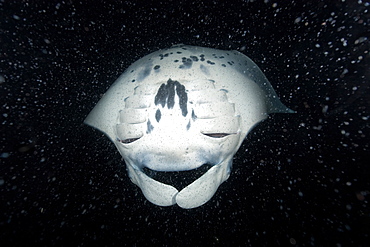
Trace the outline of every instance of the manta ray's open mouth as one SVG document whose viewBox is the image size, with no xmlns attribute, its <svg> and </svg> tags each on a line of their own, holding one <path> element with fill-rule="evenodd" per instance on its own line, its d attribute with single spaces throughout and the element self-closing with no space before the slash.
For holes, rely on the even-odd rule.
<svg viewBox="0 0 370 247">
<path fill-rule="evenodd" d="M 174 187 L 178 190 L 180 191 L 188 185 L 195 181 L 196 180 L 208 171 L 213 165 L 209 164 L 205 164 L 197 168 L 187 171 L 172 171 L 170 172 L 156 171 L 146 167 L 144 167 L 142 171 L 148 176 L 153 179 L 159 182 L 170 185 Z"/>
</svg>

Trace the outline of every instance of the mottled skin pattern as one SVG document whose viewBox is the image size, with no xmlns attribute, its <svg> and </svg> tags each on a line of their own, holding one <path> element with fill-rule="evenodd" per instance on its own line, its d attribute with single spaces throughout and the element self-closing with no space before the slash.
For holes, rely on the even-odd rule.
<svg viewBox="0 0 370 247">
<path fill-rule="evenodd" d="M 211 199 L 221 183 L 229 177 L 232 165 L 232 159 L 248 132 L 259 122 L 266 118 L 268 113 L 277 112 L 284 113 L 293 112 L 282 104 L 267 79 L 252 60 L 237 51 L 225 51 L 207 48 L 181 45 L 152 53 L 134 63 L 110 88 L 85 120 L 85 123 L 103 131 L 115 144 L 125 161 L 131 180 L 140 187 L 146 198 L 156 205 L 165 206 L 176 204 L 184 208 L 198 207 Z M 171 180 L 182 180 L 181 171 L 202 171 L 202 173 L 180 189 Z M 161 172 L 176 172 L 176 176 L 168 180 L 156 180 Z"/>
</svg>

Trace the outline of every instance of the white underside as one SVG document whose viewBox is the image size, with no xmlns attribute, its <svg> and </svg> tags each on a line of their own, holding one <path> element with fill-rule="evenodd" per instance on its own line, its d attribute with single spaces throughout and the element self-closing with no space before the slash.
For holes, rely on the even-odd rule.
<svg viewBox="0 0 370 247">
<path fill-rule="evenodd" d="M 140 170 L 132 167 L 134 166 L 128 165 L 129 173 L 132 181 L 140 187 L 145 197 L 151 202 L 159 206 L 169 206 L 177 204 L 182 208 L 189 209 L 198 207 L 210 200 L 217 190 L 221 183 L 228 179 L 229 175 L 229 166 L 231 166 L 231 160 L 229 159 L 219 164 L 214 166 L 199 178 L 184 188 L 180 191 L 170 185 L 159 182 L 151 178 Z"/>
</svg>

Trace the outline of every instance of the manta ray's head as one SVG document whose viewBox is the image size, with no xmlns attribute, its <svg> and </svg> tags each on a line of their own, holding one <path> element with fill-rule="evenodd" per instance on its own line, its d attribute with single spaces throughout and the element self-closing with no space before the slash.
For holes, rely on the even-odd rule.
<svg viewBox="0 0 370 247">
<path fill-rule="evenodd" d="M 232 158 L 241 141 L 240 118 L 235 111 L 234 104 L 229 102 L 225 91 L 215 89 L 213 81 L 206 80 L 188 81 L 169 80 L 148 86 L 136 88 L 134 95 L 125 99 L 125 107 L 120 113 L 119 122 L 116 126 L 117 136 L 116 145 L 125 159 L 132 181 L 140 187 L 147 198 L 157 205 L 168 206 L 176 203 L 185 208 L 190 208 L 198 206 L 209 200 L 216 191 L 219 185 L 228 178 L 231 166 Z M 193 178 L 191 173 L 182 173 L 180 171 L 198 170 L 205 172 L 200 178 Z M 166 181 L 156 181 L 165 176 L 165 172 L 173 175 L 173 172 L 180 172 Z M 189 179 L 195 179 L 188 184 L 181 183 L 181 181 L 189 181 Z M 174 188 L 182 184 L 185 188 Z"/>
<path fill-rule="evenodd" d="M 134 63 L 117 81 L 100 101 L 87 118 L 86 123 L 105 132 L 114 142 L 126 163 L 131 180 L 140 187 L 147 199 L 156 205 L 165 206 L 176 204 L 183 208 L 195 208 L 205 203 L 213 196 L 220 184 L 230 176 L 233 157 L 246 135 L 255 124 L 266 118 L 269 112 L 291 112 L 279 100 L 266 78 L 258 68 L 249 58 L 235 51 L 224 51 L 206 48 L 187 46 L 177 46 L 164 51 L 155 52 Z"/>
</svg>

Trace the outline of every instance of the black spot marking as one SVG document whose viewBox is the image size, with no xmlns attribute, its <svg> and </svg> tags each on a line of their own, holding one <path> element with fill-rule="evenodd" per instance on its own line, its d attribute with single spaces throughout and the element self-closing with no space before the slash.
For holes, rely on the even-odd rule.
<svg viewBox="0 0 370 247">
<path fill-rule="evenodd" d="M 158 90 L 158 91 L 155 97 L 155 105 L 159 105 L 160 104 L 163 108 L 167 105 L 168 109 L 172 109 L 174 107 L 175 101 L 175 88 L 176 90 L 176 94 L 178 95 L 179 99 L 179 105 L 183 116 L 186 116 L 188 112 L 187 109 L 187 105 L 188 97 L 187 95 L 185 86 L 184 86 L 177 81 L 173 81 L 169 79 L 166 84 L 163 83 Z M 157 112 L 156 114 L 156 119 L 157 117 Z"/>
<path fill-rule="evenodd" d="M 147 129 L 146 133 L 148 134 L 151 133 L 154 128 L 149 119 L 147 122 Z"/>
<path fill-rule="evenodd" d="M 137 80 L 134 79 L 130 82 L 135 82 Z"/>
<path fill-rule="evenodd" d="M 165 53 L 167 54 L 159 54 L 160 58 L 160 60 L 163 60 L 164 58 L 169 56 L 169 53 Z"/>
<path fill-rule="evenodd" d="M 223 56 L 218 57 L 221 59 L 222 59 L 225 57 Z"/>
<path fill-rule="evenodd" d="M 211 65 L 214 65 L 215 63 L 209 60 L 207 60 L 207 63 Z"/>
<path fill-rule="evenodd" d="M 190 56 L 191 59 L 196 62 L 199 60 L 197 56 Z"/>
<path fill-rule="evenodd" d="M 209 71 L 207 67 L 202 64 L 200 66 L 201 71 L 207 75 L 209 75 Z"/>
<path fill-rule="evenodd" d="M 174 107 L 175 101 L 175 87 L 174 83 L 168 83 L 168 85 L 167 83 L 168 87 L 167 96 L 168 94 L 167 101 L 167 105 L 169 109 L 172 109 Z"/>
<path fill-rule="evenodd" d="M 226 65 L 224 64 L 221 65 L 224 67 L 226 67 Z"/>
<path fill-rule="evenodd" d="M 201 59 L 199 60 L 204 61 L 205 61 L 205 57 L 204 59 L 205 55 L 203 54 L 200 55 Z"/>
<path fill-rule="evenodd" d="M 232 62 L 228 62 L 228 64 L 232 66 L 234 64 Z"/>
<path fill-rule="evenodd" d="M 180 51 L 178 51 L 177 54 L 182 54 L 182 52 Z"/>
<path fill-rule="evenodd" d="M 161 118 L 161 112 L 158 108 L 155 115 L 155 117 L 157 122 L 159 122 Z"/>
<path fill-rule="evenodd" d="M 155 67 L 154 65 L 154 70 L 158 70 L 160 67 L 160 65 L 156 65 Z"/>
<path fill-rule="evenodd" d="M 187 109 L 187 103 L 188 99 L 185 86 L 184 86 L 177 82 L 178 84 L 176 86 L 176 92 L 179 98 L 179 102 L 180 108 L 184 117 L 186 116 L 188 112 Z"/>
<path fill-rule="evenodd" d="M 155 97 L 155 105 L 161 104 L 163 108 L 166 104 L 166 102 L 168 97 L 168 93 L 167 90 L 168 92 L 167 86 L 166 84 L 162 84 L 158 90 L 158 91 Z"/>
<path fill-rule="evenodd" d="M 192 66 L 193 60 L 189 58 L 184 57 L 183 56 L 182 61 L 183 64 L 178 67 L 181 69 L 190 69 Z"/>
<path fill-rule="evenodd" d="M 175 63 L 179 62 L 179 60 L 174 60 Z"/>
<path fill-rule="evenodd" d="M 197 117 L 194 112 L 194 108 L 192 111 L 192 116 L 191 116 L 193 121 L 194 121 L 198 118 Z"/>
</svg>

